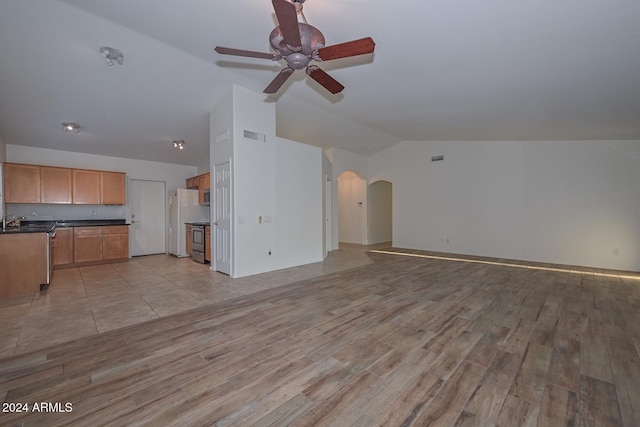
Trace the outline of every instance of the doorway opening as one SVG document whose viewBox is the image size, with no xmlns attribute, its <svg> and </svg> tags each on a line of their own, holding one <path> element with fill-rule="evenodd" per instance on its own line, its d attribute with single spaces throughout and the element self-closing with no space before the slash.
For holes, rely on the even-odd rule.
<svg viewBox="0 0 640 427">
<path fill-rule="evenodd" d="M 391 246 L 393 239 L 393 205 L 392 182 L 382 180 L 369 184 L 367 191 L 367 216 L 368 230 L 367 245 L 380 244 L 387 244 Z"/>
<path fill-rule="evenodd" d="M 338 177 L 338 242 L 363 245 L 367 245 L 366 208 L 366 180 L 357 173 L 352 171 L 344 171 Z"/>
</svg>

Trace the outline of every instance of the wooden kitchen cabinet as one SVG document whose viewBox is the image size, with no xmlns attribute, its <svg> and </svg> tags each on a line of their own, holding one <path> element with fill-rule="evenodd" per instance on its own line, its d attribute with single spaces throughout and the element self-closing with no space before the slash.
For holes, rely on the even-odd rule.
<svg viewBox="0 0 640 427">
<path fill-rule="evenodd" d="M 73 169 L 73 204 L 116 205 L 122 205 L 126 204 L 125 189 L 125 174 L 120 172 L 114 172 Z"/>
<path fill-rule="evenodd" d="M 40 166 L 40 203 L 63 204 L 72 204 L 72 169 L 56 167 Z"/>
<path fill-rule="evenodd" d="M 41 183 L 40 170 L 40 166 L 20 164 L 5 163 L 4 168 L 4 198 L 6 203 L 40 203 L 40 187 Z"/>
<path fill-rule="evenodd" d="M 186 179 L 186 188 L 189 189 L 198 189 L 199 185 L 199 178 L 197 177 L 194 177 Z"/>
<path fill-rule="evenodd" d="M 199 190 L 199 204 L 205 204 L 204 195 L 205 192 L 210 190 L 210 173 L 207 173 L 186 179 L 186 189 L 195 189 Z"/>
<path fill-rule="evenodd" d="M 71 264 L 74 262 L 74 237 L 73 228 L 62 227 L 57 227 L 55 231 L 56 236 L 55 239 L 55 249 L 54 266 L 59 266 Z"/>
<path fill-rule="evenodd" d="M 206 203 L 204 198 L 204 194 L 210 190 L 210 175 L 211 174 L 208 173 L 201 175 L 198 177 L 199 183 L 198 187 L 199 193 L 199 204 L 203 205 L 204 204 Z"/>
<path fill-rule="evenodd" d="M 4 176 L 5 203 L 15 203 L 32 204 L 36 203 L 55 204 L 126 205 L 126 174 L 121 172 L 100 171 L 24 164 L 5 163 Z"/>
<path fill-rule="evenodd" d="M 92 263 L 99 263 L 103 261 L 124 260 L 129 257 L 129 231 L 127 225 L 116 225 L 112 226 L 95 226 L 73 227 L 73 264 Z"/>
<path fill-rule="evenodd" d="M 186 224 L 186 252 L 188 256 L 192 256 L 193 247 L 192 242 L 193 244 L 192 233 L 192 226 L 188 224 Z"/>
<path fill-rule="evenodd" d="M 102 227 L 103 243 L 103 259 L 107 260 L 124 259 L 129 257 L 129 251 L 128 226 L 125 225 L 121 226 L 114 226 Z"/>
<path fill-rule="evenodd" d="M 205 260 L 207 261 L 211 261 L 211 227 L 206 225 L 205 230 Z"/>
<path fill-rule="evenodd" d="M 86 227 L 74 227 L 74 263 L 92 262 L 101 261 L 103 258 L 103 244 L 102 227 L 96 226 L 90 226 Z"/>
<path fill-rule="evenodd" d="M 101 190 L 100 171 L 88 170 L 74 169 L 72 174 L 73 204 L 92 204 L 97 205 L 101 203 Z"/>
<path fill-rule="evenodd" d="M 46 259 L 47 233 L 21 233 L 0 235 L 0 298 L 11 296 L 32 294 L 40 291 L 40 285 L 46 283 L 48 268 Z"/>
<path fill-rule="evenodd" d="M 101 204 L 108 205 L 126 205 L 125 184 L 125 174 L 118 172 L 112 172 L 100 171 L 100 184 Z"/>
</svg>

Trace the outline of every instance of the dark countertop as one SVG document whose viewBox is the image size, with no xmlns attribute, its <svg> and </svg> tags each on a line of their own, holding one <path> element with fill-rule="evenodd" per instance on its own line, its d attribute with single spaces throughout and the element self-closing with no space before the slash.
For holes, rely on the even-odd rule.
<svg viewBox="0 0 640 427">
<path fill-rule="evenodd" d="M 7 227 L 3 230 L 0 226 L 0 235 L 5 234 L 11 234 L 34 233 L 45 233 L 49 232 L 53 229 L 55 224 L 49 223 L 48 224 L 36 225 L 22 225 L 19 227 Z"/>
<path fill-rule="evenodd" d="M 185 222 L 185 224 L 192 225 L 205 226 L 209 226 L 210 224 L 210 222 L 197 221 L 193 221 L 191 222 Z"/>
<path fill-rule="evenodd" d="M 55 225 L 55 227 L 70 227 L 95 226 L 128 225 L 125 219 L 100 219 L 96 220 L 57 220 L 37 221 L 25 220 L 21 221 L 20 227 L 8 227 L 3 231 L 0 227 L 0 234 L 32 233 L 45 232 L 45 233 L 51 231 Z"/>
</svg>

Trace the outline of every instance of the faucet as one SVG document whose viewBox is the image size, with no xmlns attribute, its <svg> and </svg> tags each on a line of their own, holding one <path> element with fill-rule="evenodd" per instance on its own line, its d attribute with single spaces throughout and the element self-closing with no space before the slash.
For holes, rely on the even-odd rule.
<svg viewBox="0 0 640 427">
<path fill-rule="evenodd" d="M 2 218 L 2 230 L 5 231 L 7 226 L 12 227 L 19 227 L 20 225 L 20 221 L 26 219 L 24 216 L 18 217 L 14 215 L 7 215 Z"/>
</svg>

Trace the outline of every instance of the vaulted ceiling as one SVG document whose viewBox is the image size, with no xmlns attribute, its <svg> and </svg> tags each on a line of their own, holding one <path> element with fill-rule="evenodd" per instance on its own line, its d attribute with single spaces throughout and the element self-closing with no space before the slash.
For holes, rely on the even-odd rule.
<svg viewBox="0 0 640 427">
<path fill-rule="evenodd" d="M 457 1 L 307 0 L 303 7 L 308 22 L 323 31 L 328 45 L 370 36 L 377 42 L 375 54 L 319 64 L 347 88 L 339 95 L 330 94 L 299 70 L 275 96 L 265 96 L 265 102 L 276 102 L 278 136 L 324 147 L 336 147 L 360 153 L 372 153 L 403 140 L 527 140 L 640 139 L 640 2 L 632 0 L 463 0 Z M 268 34 L 277 25 L 270 0 L 261 0 L 0 0 L 0 133 L 6 143 L 199 166 L 208 155 L 209 115 L 213 105 L 236 84 L 260 93 L 283 66 L 282 62 L 217 55 L 213 50 L 216 45 L 269 52 Z M 122 50 L 125 64 L 108 67 L 98 51 L 103 45 Z M 79 135 L 63 132 L 61 122 L 73 121 L 82 125 Z M 188 148 L 179 152 L 171 146 L 175 139 L 185 139 Z"/>
</svg>

